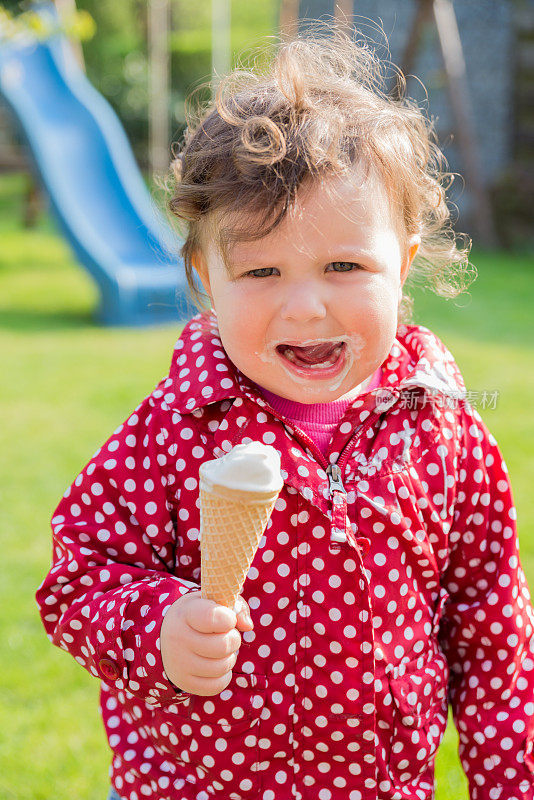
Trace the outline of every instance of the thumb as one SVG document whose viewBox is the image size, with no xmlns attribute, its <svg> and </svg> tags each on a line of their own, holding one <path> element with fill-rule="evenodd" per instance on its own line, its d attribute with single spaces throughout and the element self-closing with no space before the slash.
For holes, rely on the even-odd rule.
<svg viewBox="0 0 534 800">
<path fill-rule="evenodd" d="M 237 599 L 234 607 L 237 615 L 237 622 L 236 626 L 239 631 L 249 631 L 253 629 L 253 623 L 251 618 L 250 609 L 243 597 L 239 596 Z"/>
</svg>

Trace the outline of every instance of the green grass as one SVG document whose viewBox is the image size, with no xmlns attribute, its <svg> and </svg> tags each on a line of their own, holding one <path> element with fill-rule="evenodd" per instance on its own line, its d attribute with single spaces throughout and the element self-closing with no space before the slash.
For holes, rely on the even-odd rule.
<svg viewBox="0 0 534 800">
<path fill-rule="evenodd" d="M 3 384 L 0 399 L 0 542 L 2 553 L 0 588 L 0 646 L 3 658 L 0 696 L 0 796 L 6 800 L 105 800 L 109 755 L 97 709 L 97 683 L 69 657 L 47 643 L 34 603 L 34 591 L 48 568 L 50 553 L 49 518 L 61 494 L 103 440 L 166 372 L 179 325 L 141 331 L 98 328 L 91 318 L 97 295 L 87 275 L 76 264 L 46 215 L 32 232 L 21 230 L 23 180 L 18 176 L 0 178 L 0 349 Z M 529 316 L 533 303 L 533 260 L 526 257 L 478 254 L 473 259 L 481 274 L 468 299 L 462 298 L 461 307 L 420 292 L 416 298 L 416 318 L 439 333 L 457 357 L 470 389 L 500 391 L 496 410 L 479 409 L 501 444 L 512 478 L 518 508 L 522 558 L 530 584 L 534 586 L 534 505 L 531 488 L 534 423 L 530 409 L 534 389 L 533 348 Z M 450 724 L 437 760 L 437 800 L 467 800 L 467 788 L 456 753 L 457 735 Z"/>
</svg>

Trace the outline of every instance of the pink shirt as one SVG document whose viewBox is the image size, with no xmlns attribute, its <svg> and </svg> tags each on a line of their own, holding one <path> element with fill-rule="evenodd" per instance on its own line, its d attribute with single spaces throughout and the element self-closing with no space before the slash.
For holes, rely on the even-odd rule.
<svg viewBox="0 0 534 800">
<path fill-rule="evenodd" d="M 276 411 L 293 422 L 314 441 L 324 455 L 326 454 L 330 440 L 338 424 L 346 410 L 361 392 L 358 386 L 350 394 L 329 403 L 306 404 L 295 402 L 279 396 L 261 387 L 258 387 L 265 398 Z M 369 392 L 380 385 L 382 371 L 380 366 L 372 377 L 364 392 Z"/>
</svg>

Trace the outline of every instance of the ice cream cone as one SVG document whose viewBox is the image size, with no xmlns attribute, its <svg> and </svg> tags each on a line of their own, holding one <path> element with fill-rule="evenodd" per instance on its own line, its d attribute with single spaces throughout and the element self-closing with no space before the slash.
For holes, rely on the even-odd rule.
<svg viewBox="0 0 534 800">
<path fill-rule="evenodd" d="M 203 482 L 201 478 L 200 484 L 201 516 L 201 593 L 203 597 L 233 609 L 242 590 L 245 579 L 275 504 L 279 491 L 247 491 Z"/>
</svg>

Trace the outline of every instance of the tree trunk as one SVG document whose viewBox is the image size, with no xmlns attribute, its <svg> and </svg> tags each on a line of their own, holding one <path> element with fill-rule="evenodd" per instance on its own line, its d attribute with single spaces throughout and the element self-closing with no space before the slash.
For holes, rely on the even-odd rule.
<svg viewBox="0 0 534 800">
<path fill-rule="evenodd" d="M 149 163 L 152 176 L 166 173 L 170 163 L 169 118 L 170 78 L 169 80 L 170 64 L 168 38 L 170 22 L 170 7 L 169 0 L 149 0 L 148 7 L 148 41 L 149 63 Z"/>
</svg>

